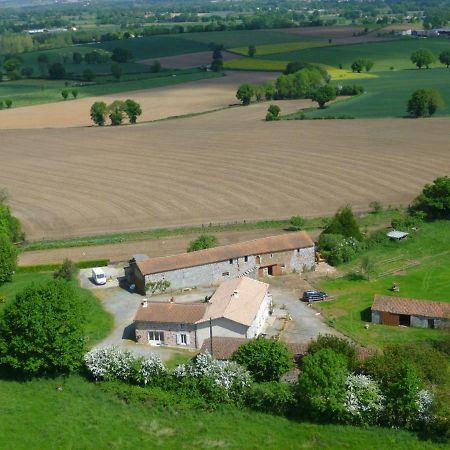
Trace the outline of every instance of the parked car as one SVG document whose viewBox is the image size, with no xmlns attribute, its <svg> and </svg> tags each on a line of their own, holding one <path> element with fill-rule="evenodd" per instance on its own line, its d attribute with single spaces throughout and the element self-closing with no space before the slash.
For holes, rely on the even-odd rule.
<svg viewBox="0 0 450 450">
<path fill-rule="evenodd" d="M 328 298 L 328 294 L 324 292 L 315 290 L 310 290 L 308 291 L 304 291 L 302 299 L 303 301 L 308 302 L 320 301 L 324 300 Z"/>
<path fill-rule="evenodd" d="M 102 269 L 100 268 L 93 268 L 92 271 L 92 278 L 95 284 L 99 285 L 103 285 L 106 284 L 106 276 Z"/>
</svg>

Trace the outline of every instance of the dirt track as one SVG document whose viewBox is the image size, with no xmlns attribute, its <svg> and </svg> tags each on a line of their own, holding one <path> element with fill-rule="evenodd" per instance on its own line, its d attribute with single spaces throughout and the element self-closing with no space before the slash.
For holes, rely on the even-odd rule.
<svg viewBox="0 0 450 450">
<path fill-rule="evenodd" d="M 1 183 L 10 191 L 12 209 L 22 222 L 30 239 L 39 239 L 184 225 L 198 225 L 202 223 L 289 217 L 294 214 L 311 215 L 332 214 L 340 205 L 350 202 L 357 209 L 366 209 L 369 201 L 378 200 L 386 204 L 407 204 L 425 183 L 450 171 L 448 152 L 448 119 L 400 120 L 285 121 L 269 123 L 262 121 L 268 104 L 247 106 L 196 117 L 139 125 L 133 127 L 3 131 L 0 158 L 2 165 Z M 300 106 L 300 102 L 279 102 L 285 112 Z"/>
<path fill-rule="evenodd" d="M 8 110 L 0 110 L 0 129 L 57 128 L 77 127 L 93 125 L 88 114 L 93 101 L 102 101 L 109 103 L 117 99 L 122 100 L 132 98 L 140 103 L 143 111 L 138 121 L 147 121 L 217 109 L 237 102 L 235 95 L 240 83 L 262 83 L 276 78 L 276 74 L 264 72 L 228 72 L 228 76 L 180 84 L 175 86 L 127 92 L 99 97 L 92 97 L 62 102 L 31 106 Z"/>
</svg>

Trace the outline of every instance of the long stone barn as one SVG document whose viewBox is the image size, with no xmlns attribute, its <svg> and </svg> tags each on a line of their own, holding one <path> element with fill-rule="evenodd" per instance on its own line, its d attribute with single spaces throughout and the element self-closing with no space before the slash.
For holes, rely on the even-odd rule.
<svg viewBox="0 0 450 450">
<path fill-rule="evenodd" d="M 279 275 L 283 273 L 311 271 L 315 269 L 315 249 L 314 242 L 306 232 L 301 231 L 269 237 L 177 255 L 144 259 L 132 259 L 126 270 L 127 281 L 135 285 L 138 292 L 145 294 L 145 287 L 148 282 L 155 282 L 163 279 L 169 281 L 171 290 L 191 287 L 216 285 L 227 280 L 245 276 L 255 279 L 273 275 Z"/>
</svg>

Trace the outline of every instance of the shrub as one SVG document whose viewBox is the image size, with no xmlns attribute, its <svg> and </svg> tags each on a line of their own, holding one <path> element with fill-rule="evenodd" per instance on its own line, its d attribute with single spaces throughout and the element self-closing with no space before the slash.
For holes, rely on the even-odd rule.
<svg viewBox="0 0 450 450">
<path fill-rule="evenodd" d="M 135 124 L 137 120 L 137 117 L 141 115 L 142 114 L 142 110 L 139 104 L 133 100 L 129 99 L 126 99 L 124 103 L 124 111 L 128 118 L 131 124 Z"/>
<path fill-rule="evenodd" d="M 309 354 L 314 354 L 323 349 L 328 349 L 332 350 L 336 353 L 343 356 L 345 358 L 349 371 L 352 371 L 358 368 L 359 364 L 356 350 L 353 344 L 347 340 L 330 334 L 320 335 L 313 341 L 309 344 L 308 351 Z"/>
<path fill-rule="evenodd" d="M 369 207 L 371 208 L 371 213 L 373 214 L 377 214 L 383 211 L 383 207 L 380 201 L 373 201 L 369 203 Z"/>
<path fill-rule="evenodd" d="M 133 365 L 134 371 L 133 378 L 136 383 L 145 385 L 150 384 L 154 384 L 166 373 L 166 369 L 158 355 L 151 355 L 144 358 L 137 358 Z"/>
<path fill-rule="evenodd" d="M 241 101 L 243 105 L 249 105 L 253 96 L 254 96 L 255 92 L 254 88 L 252 85 L 248 84 L 242 84 L 238 89 L 237 93 L 236 94 L 236 98 Z"/>
<path fill-rule="evenodd" d="M 1 229 L 0 231 L 0 286 L 5 283 L 11 281 L 17 265 L 17 251 L 10 239 Z"/>
<path fill-rule="evenodd" d="M 361 251 L 362 247 L 359 241 L 352 237 L 344 239 L 335 246 L 331 251 L 327 257 L 327 261 L 332 265 L 336 266 L 341 264 L 346 263 L 354 259 Z"/>
<path fill-rule="evenodd" d="M 397 230 L 409 230 L 411 229 L 419 226 L 421 222 L 421 219 L 416 216 L 405 216 L 401 217 L 392 219 L 391 224 L 392 228 L 396 229 Z"/>
<path fill-rule="evenodd" d="M 105 119 L 107 108 L 107 107 L 106 103 L 102 102 L 95 102 L 91 107 L 90 111 L 90 115 L 91 119 L 95 124 L 99 126 L 103 126 L 105 123 Z"/>
<path fill-rule="evenodd" d="M 341 87 L 339 87 L 337 92 L 339 96 L 352 96 L 359 95 L 363 93 L 364 93 L 364 87 L 356 85 L 345 85 Z"/>
<path fill-rule="evenodd" d="M 133 369 L 134 358 L 130 351 L 121 349 L 115 346 L 95 348 L 84 355 L 84 362 L 89 373 L 96 380 L 113 380 L 132 381 L 134 372 Z"/>
<path fill-rule="evenodd" d="M 279 119 L 280 110 L 279 106 L 273 104 L 269 106 L 268 111 L 266 117 L 266 121 L 280 120 Z"/>
<path fill-rule="evenodd" d="M 64 100 L 66 100 L 67 99 L 69 95 L 69 91 L 66 89 L 65 89 L 61 91 L 61 94 Z"/>
<path fill-rule="evenodd" d="M 187 248 L 187 252 L 191 252 L 210 248 L 214 247 L 218 245 L 218 240 L 216 236 L 212 235 L 202 235 L 197 238 L 189 243 L 189 245 Z"/>
<path fill-rule="evenodd" d="M 422 191 L 412 204 L 409 209 L 411 213 L 415 213 L 419 212 L 423 213 L 428 220 L 444 219 L 449 220 L 450 218 L 450 177 L 446 176 L 436 178 L 432 184 L 426 184 Z"/>
<path fill-rule="evenodd" d="M 306 223 L 306 219 L 300 216 L 292 216 L 289 221 L 290 225 L 289 229 L 293 231 L 296 231 L 303 230 Z"/>
<path fill-rule="evenodd" d="M 232 359 L 247 369 L 251 374 L 254 380 L 259 382 L 268 381 L 278 381 L 280 377 L 288 371 L 293 365 L 293 356 L 282 342 L 259 337 L 241 345 L 233 355 Z"/>
<path fill-rule="evenodd" d="M 12 107 L 13 101 L 10 99 L 5 99 L 5 104 L 8 110 L 9 109 Z"/>
<path fill-rule="evenodd" d="M 292 411 L 296 402 L 293 387 L 283 383 L 272 381 L 273 382 L 258 383 L 254 383 L 250 388 L 246 395 L 245 399 L 246 405 L 256 411 L 278 415 L 285 415 Z"/>
<path fill-rule="evenodd" d="M 361 242 L 363 238 L 361 232 L 350 205 L 346 205 L 338 210 L 328 226 L 323 232 L 325 234 L 339 234 L 345 237 L 352 237 Z"/>
<path fill-rule="evenodd" d="M 346 383 L 348 372 L 346 358 L 330 349 L 323 349 L 314 354 L 307 355 L 303 358 L 298 387 L 300 400 L 304 408 L 304 413 L 317 420 L 334 421 L 342 420 L 345 414 L 346 388 Z"/>
<path fill-rule="evenodd" d="M 346 381 L 347 391 L 345 405 L 346 410 L 349 418 L 349 422 L 359 425 L 365 425 L 376 424 L 384 408 L 383 404 L 384 398 L 381 393 L 378 383 L 370 378 L 370 376 L 349 374 Z"/>
<path fill-rule="evenodd" d="M 74 263 L 70 260 L 66 258 L 63 262 L 62 266 L 57 270 L 54 273 L 54 278 L 61 278 L 67 281 L 71 281 L 76 271 L 76 267 Z"/>
</svg>

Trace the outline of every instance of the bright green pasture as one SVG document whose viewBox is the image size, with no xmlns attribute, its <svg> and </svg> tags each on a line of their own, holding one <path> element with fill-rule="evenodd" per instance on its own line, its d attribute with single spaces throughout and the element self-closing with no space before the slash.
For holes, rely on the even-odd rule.
<svg viewBox="0 0 450 450">
<path fill-rule="evenodd" d="M 129 75 L 125 75 L 120 82 L 109 80 L 110 77 L 104 77 L 98 78 L 98 83 L 84 83 L 69 81 L 67 88 L 64 81 L 43 80 L 37 79 L 12 81 L 0 83 L 0 101 L 9 98 L 13 100 L 13 107 L 23 106 L 61 101 L 64 101 L 60 93 L 64 89 L 78 89 L 78 98 L 115 94 L 124 92 L 168 86 L 187 82 L 216 77 L 221 75 L 214 72 L 207 72 L 196 70 L 175 71 L 171 71 L 152 74 L 152 73 Z"/>
<path fill-rule="evenodd" d="M 113 319 L 111 315 L 104 310 L 100 302 L 89 290 L 83 289 L 79 286 L 79 282 L 75 280 L 71 282 L 87 307 L 87 312 L 86 335 L 88 338 L 88 345 L 90 346 L 106 337 L 113 327 Z M 5 304 L 13 300 L 16 294 L 21 291 L 29 285 L 33 283 L 39 283 L 51 279 L 52 274 L 48 272 L 28 272 L 15 274 L 12 282 L 3 284 L 0 288 L 0 295 L 6 296 L 6 303 L 0 305 L 0 314 Z M 3 403 L 0 399 L 0 405 Z"/>
<path fill-rule="evenodd" d="M 436 115 L 450 115 L 450 70 L 444 69 L 421 70 L 413 69 L 407 70 L 378 73 L 379 77 L 374 78 L 353 80 L 355 84 L 363 86 L 366 92 L 360 96 L 339 102 L 321 110 L 317 109 L 306 114 L 308 118 L 346 115 L 358 118 L 403 117 L 407 115 L 407 102 L 415 90 L 425 88 L 433 88 L 440 92 L 445 102 L 445 107 L 437 112 Z M 353 81 L 344 82 L 339 84 L 352 84 Z"/>
<path fill-rule="evenodd" d="M 370 324 L 369 329 L 364 328 L 365 323 L 370 322 L 370 309 L 375 294 L 386 295 L 435 301 L 450 301 L 450 225 L 448 221 L 422 224 L 416 234 L 406 241 L 389 243 L 378 247 L 366 253 L 375 264 L 375 271 L 370 280 L 353 280 L 347 277 L 323 280 L 319 286 L 335 298 L 317 305 L 325 314 L 330 323 L 337 329 L 363 345 L 373 345 L 382 347 L 388 344 L 399 343 L 412 343 L 436 341 L 442 338 L 444 331 L 435 329 L 409 328 Z M 346 272 L 359 271 L 361 258 L 342 268 Z M 400 286 L 400 293 L 394 293 L 389 290 L 395 282 Z M 385 272 L 400 270 L 395 274 L 380 276 Z"/>
<path fill-rule="evenodd" d="M 421 440 L 414 434 L 401 430 L 370 427 L 362 428 L 347 426 L 300 423 L 283 418 L 225 406 L 214 412 L 192 407 L 188 400 L 144 388 L 140 389 L 145 401 L 124 401 L 111 392 L 78 376 L 71 376 L 66 378 L 42 379 L 26 382 L 0 380 L 0 399 L 2 448 L 27 449 L 132 449 L 141 448 L 164 449 L 282 449 L 286 450 L 303 448 L 331 450 L 367 448 L 373 450 L 427 450 L 445 448 L 445 445 Z"/>
<path fill-rule="evenodd" d="M 261 59 L 273 60 L 292 61 L 298 60 L 301 61 L 325 64 L 338 67 L 341 63 L 344 69 L 349 69 L 353 61 L 360 58 L 371 59 L 374 63 L 372 71 L 381 71 L 390 70 L 391 66 L 395 69 L 404 69 L 416 67 L 410 62 L 410 56 L 413 51 L 419 48 L 426 48 L 432 51 L 437 57 L 442 50 L 450 50 L 450 40 L 446 38 L 432 38 L 422 39 L 408 38 L 390 41 L 345 45 L 333 45 L 325 47 L 304 49 L 299 51 L 261 56 Z M 440 66 L 438 62 L 433 66 Z"/>
</svg>

